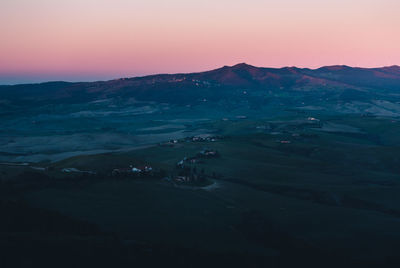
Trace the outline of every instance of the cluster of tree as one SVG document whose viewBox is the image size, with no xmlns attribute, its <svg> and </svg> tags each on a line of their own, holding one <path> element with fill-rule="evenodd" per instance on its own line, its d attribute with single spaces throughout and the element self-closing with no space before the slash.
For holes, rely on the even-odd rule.
<svg viewBox="0 0 400 268">
<path fill-rule="evenodd" d="M 204 167 L 199 170 L 198 169 L 195 165 L 194 167 L 188 166 L 183 166 L 183 167 L 179 169 L 178 174 L 179 177 L 182 177 L 187 178 L 187 181 L 194 182 L 204 182 L 206 179 L 206 175 Z"/>
<path fill-rule="evenodd" d="M 152 169 L 151 171 L 145 172 L 134 172 L 131 170 L 127 171 L 121 170 L 114 170 L 112 173 L 112 177 L 118 179 L 140 178 L 144 178 L 161 179 L 167 176 L 167 172 L 163 169 Z"/>
</svg>

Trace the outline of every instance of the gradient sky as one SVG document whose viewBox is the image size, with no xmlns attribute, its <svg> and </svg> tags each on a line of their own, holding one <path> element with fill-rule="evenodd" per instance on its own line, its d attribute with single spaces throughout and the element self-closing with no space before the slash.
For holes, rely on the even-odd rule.
<svg viewBox="0 0 400 268">
<path fill-rule="evenodd" d="M 400 64 L 400 0 L 173 0 L 0 0 L 0 84 L 44 81 L 51 80 L 67 80 L 71 81 L 105 79 L 149 74 L 200 71 L 243 62 L 258 66 L 278 67 L 287 66 L 309 67 L 313 68 L 325 65 L 344 64 L 354 66 L 372 67 Z"/>
</svg>

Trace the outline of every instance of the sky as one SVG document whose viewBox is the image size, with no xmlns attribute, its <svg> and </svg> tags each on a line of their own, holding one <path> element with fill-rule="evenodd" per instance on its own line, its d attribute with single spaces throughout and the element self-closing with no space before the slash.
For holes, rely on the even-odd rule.
<svg viewBox="0 0 400 268">
<path fill-rule="evenodd" d="M 0 84 L 9 84 L 55 80 L 80 81 L 102 80 L 151 74 L 202 71 L 243 62 L 257 66 L 268 67 L 293 66 L 315 68 L 327 65 L 343 64 L 352 66 L 369 67 L 400 65 L 400 0 L 180 0 L 0 0 Z"/>
</svg>

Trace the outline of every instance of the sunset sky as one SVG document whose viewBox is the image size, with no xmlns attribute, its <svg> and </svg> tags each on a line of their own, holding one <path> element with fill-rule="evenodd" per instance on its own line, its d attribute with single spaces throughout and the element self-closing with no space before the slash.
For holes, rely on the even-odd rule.
<svg viewBox="0 0 400 268">
<path fill-rule="evenodd" d="M 67 0 L 0 0 L 0 84 L 46 81 L 51 80 L 85 81 L 159 73 L 191 72 L 211 69 L 243 62 L 258 66 L 278 67 L 291 66 L 316 68 L 325 65 L 344 64 L 354 66 L 370 67 L 400 64 L 400 0 L 200 0 Z"/>
</svg>

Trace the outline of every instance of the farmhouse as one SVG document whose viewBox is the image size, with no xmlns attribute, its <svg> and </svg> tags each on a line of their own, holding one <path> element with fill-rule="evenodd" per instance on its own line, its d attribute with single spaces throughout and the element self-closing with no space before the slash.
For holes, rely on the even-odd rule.
<svg viewBox="0 0 400 268">
<path fill-rule="evenodd" d="M 135 173 L 148 173 L 152 171 L 154 169 L 150 166 L 141 166 L 137 167 L 132 167 L 132 172 Z"/>
<path fill-rule="evenodd" d="M 205 149 L 201 151 L 197 154 L 198 157 L 209 158 L 218 157 L 219 155 L 218 151 L 214 150 Z"/>
<path fill-rule="evenodd" d="M 308 117 L 308 120 L 311 121 L 319 122 L 320 120 L 316 118 L 312 117 Z"/>
<path fill-rule="evenodd" d="M 149 173 L 154 170 L 153 169 L 151 166 L 144 166 L 136 167 L 131 165 L 129 168 L 123 168 L 115 169 L 112 171 L 112 175 L 127 174 L 145 174 Z"/>
</svg>

